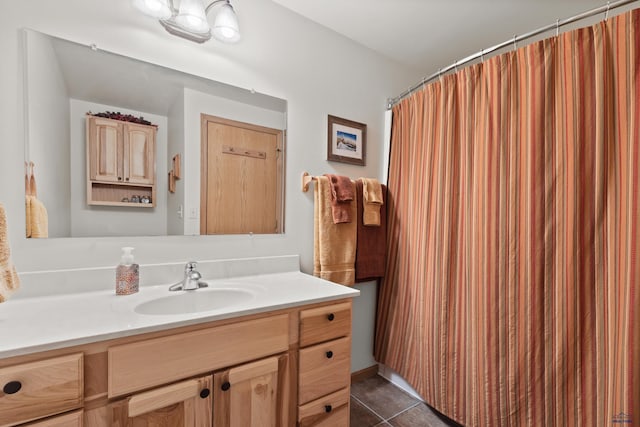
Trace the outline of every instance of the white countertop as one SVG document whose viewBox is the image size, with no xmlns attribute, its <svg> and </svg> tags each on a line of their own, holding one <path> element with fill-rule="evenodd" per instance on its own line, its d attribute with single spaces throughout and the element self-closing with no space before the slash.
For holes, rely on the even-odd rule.
<svg viewBox="0 0 640 427">
<path fill-rule="evenodd" d="M 210 287 L 188 292 L 197 295 L 221 288 L 244 289 L 252 295 L 233 304 L 209 311 L 181 314 L 165 314 L 159 315 L 139 314 L 134 310 L 139 304 L 159 298 L 177 295 L 185 291 L 168 292 L 169 284 L 154 286 L 142 286 L 137 294 L 118 297 L 113 290 L 106 290 L 10 300 L 0 305 L 0 358 L 4 358 L 161 330 L 310 304 L 358 296 L 360 292 L 355 289 L 330 282 L 299 272 L 289 272 L 210 280 L 204 279 Z"/>
</svg>

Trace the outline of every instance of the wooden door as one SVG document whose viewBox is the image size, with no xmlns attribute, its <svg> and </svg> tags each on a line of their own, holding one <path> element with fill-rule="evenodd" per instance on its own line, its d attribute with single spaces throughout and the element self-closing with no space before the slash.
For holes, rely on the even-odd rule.
<svg viewBox="0 0 640 427">
<path fill-rule="evenodd" d="M 112 404 L 112 427 L 212 427 L 212 376 L 195 379 L 189 380 L 137 394 L 129 398 Z"/>
<path fill-rule="evenodd" d="M 283 132 L 279 130 L 202 115 L 201 218 L 201 234 L 230 234 L 249 233 L 260 234 L 277 233 L 282 230 L 281 212 L 282 200 L 282 150 Z"/>
<path fill-rule="evenodd" d="M 283 405 L 285 400 L 283 391 L 285 387 L 284 374 L 287 356 L 276 356 L 243 365 L 214 374 L 214 427 L 269 427 L 284 426 L 283 420 L 287 420 Z M 278 384 L 281 377 L 282 384 Z M 287 406 L 291 402 L 286 402 Z"/>
<path fill-rule="evenodd" d="M 142 125 L 131 123 L 124 123 L 124 181 L 139 184 L 153 184 L 155 175 L 155 142 L 156 128 L 152 126 Z"/>
<path fill-rule="evenodd" d="M 122 136 L 122 124 L 117 121 L 100 117 L 87 116 L 87 130 L 89 175 L 91 180 L 113 182 L 123 182 L 123 174 L 122 159 L 123 155 Z"/>
</svg>

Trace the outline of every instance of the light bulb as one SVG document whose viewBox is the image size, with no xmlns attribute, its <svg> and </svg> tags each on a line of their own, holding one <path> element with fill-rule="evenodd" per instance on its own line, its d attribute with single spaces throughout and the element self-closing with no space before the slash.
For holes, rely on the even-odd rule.
<svg viewBox="0 0 640 427">
<path fill-rule="evenodd" d="M 203 33 L 209 31 L 209 25 L 206 18 L 204 5 L 203 5 L 202 0 L 182 0 L 180 5 L 179 12 L 175 19 L 176 23 L 188 30 Z"/>
<path fill-rule="evenodd" d="M 172 15 L 171 10 L 168 4 L 167 0 L 133 0 L 132 5 L 145 14 L 152 17 L 160 19 L 167 19 Z"/>
<path fill-rule="evenodd" d="M 222 5 L 215 18 L 212 30 L 214 37 L 220 41 L 232 43 L 238 41 L 240 37 L 239 27 L 237 17 L 233 8 L 228 2 L 227 4 Z"/>
</svg>

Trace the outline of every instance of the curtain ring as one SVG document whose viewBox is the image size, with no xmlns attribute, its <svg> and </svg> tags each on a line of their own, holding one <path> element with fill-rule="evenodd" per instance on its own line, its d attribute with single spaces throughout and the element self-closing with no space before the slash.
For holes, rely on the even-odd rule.
<svg viewBox="0 0 640 427">
<path fill-rule="evenodd" d="M 556 37 L 560 36 L 559 35 L 559 29 L 560 23 L 560 19 L 557 19 L 556 26 Z"/>
<path fill-rule="evenodd" d="M 484 63 L 484 56 L 483 49 L 481 49 L 481 62 Z"/>
<path fill-rule="evenodd" d="M 610 0 L 608 0 L 607 3 L 606 12 L 605 10 L 605 15 L 604 19 L 607 20 L 608 18 L 608 16 L 610 8 Z"/>
<path fill-rule="evenodd" d="M 514 35 L 513 40 L 514 51 L 518 50 L 517 49 L 517 35 Z"/>
<path fill-rule="evenodd" d="M 458 71 L 458 61 L 455 61 L 454 63 L 454 67 L 456 74 Z"/>
</svg>

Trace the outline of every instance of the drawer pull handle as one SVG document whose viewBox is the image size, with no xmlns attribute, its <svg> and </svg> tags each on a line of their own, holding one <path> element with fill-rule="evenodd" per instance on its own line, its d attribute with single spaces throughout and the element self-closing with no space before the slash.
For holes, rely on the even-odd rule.
<svg viewBox="0 0 640 427">
<path fill-rule="evenodd" d="M 221 385 L 221 389 L 224 391 L 226 391 L 230 389 L 231 385 L 229 382 L 225 382 Z"/>
<path fill-rule="evenodd" d="M 332 410 L 332 406 L 330 405 L 325 405 L 325 411 L 326 413 L 330 413 Z"/>
<path fill-rule="evenodd" d="M 333 321 L 335 319 L 335 315 L 332 313 L 330 313 L 327 317 L 329 321 Z"/>
<path fill-rule="evenodd" d="M 204 388 L 200 393 L 200 397 L 204 399 L 208 397 L 210 394 L 210 390 L 208 388 Z"/>
<path fill-rule="evenodd" d="M 21 389 L 22 385 L 20 381 L 11 381 L 7 383 L 6 383 L 3 388 L 3 392 L 6 394 L 14 394 L 18 392 Z"/>
<path fill-rule="evenodd" d="M 331 351 L 327 351 L 326 353 L 326 357 L 330 359 L 333 357 L 333 352 Z"/>
</svg>

